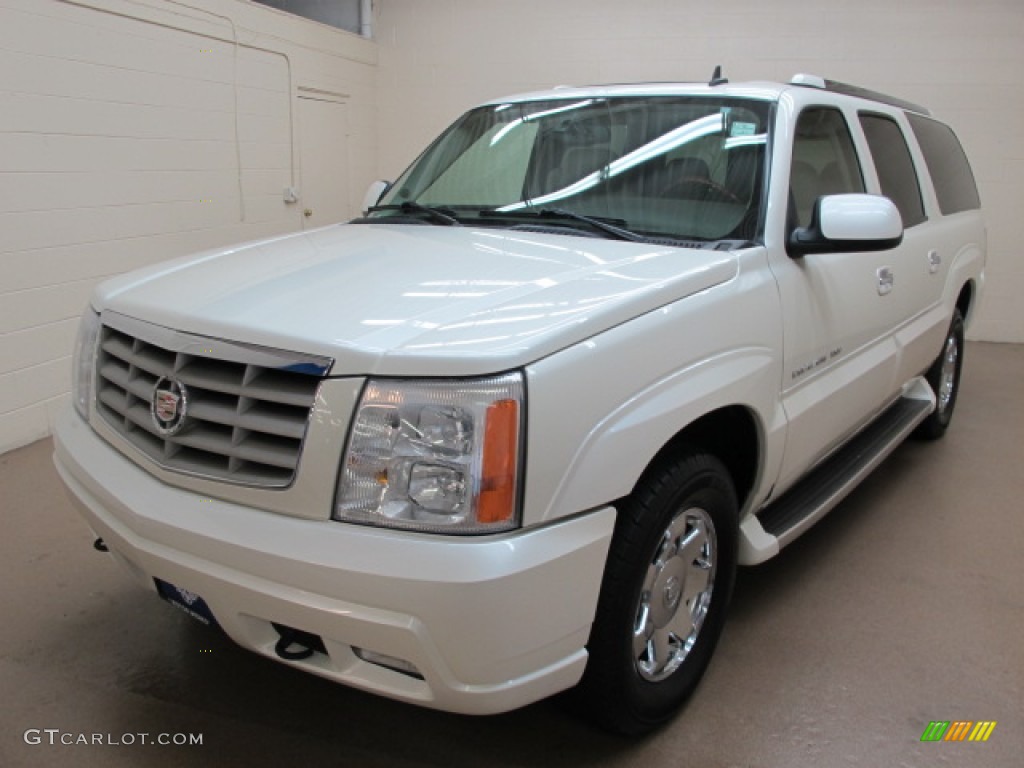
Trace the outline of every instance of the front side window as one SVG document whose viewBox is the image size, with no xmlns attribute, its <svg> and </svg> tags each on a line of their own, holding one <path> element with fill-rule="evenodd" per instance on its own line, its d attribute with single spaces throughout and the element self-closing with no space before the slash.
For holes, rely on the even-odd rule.
<svg viewBox="0 0 1024 768">
<path fill-rule="evenodd" d="M 912 227 L 926 220 L 919 183 L 912 159 L 902 131 L 895 121 L 886 116 L 870 113 L 861 113 L 859 119 L 869 146 L 879 180 L 882 194 L 891 199 L 899 210 L 905 228 Z"/>
<path fill-rule="evenodd" d="M 375 220 L 408 215 L 414 206 L 430 206 L 476 224 L 510 226 L 531 216 L 567 211 L 613 223 L 641 236 L 693 240 L 752 239 L 759 230 L 770 102 L 749 99 L 663 96 L 647 97 L 558 99 L 490 105 L 470 111 L 449 128 L 394 184 L 371 215 Z"/>
<path fill-rule="evenodd" d="M 850 132 L 843 114 L 838 109 L 827 107 L 812 107 L 802 111 L 796 124 L 790 180 L 791 212 L 795 217 L 795 225 L 802 227 L 809 227 L 815 202 L 820 196 L 847 193 L 861 193 L 866 190 Z"/>
</svg>

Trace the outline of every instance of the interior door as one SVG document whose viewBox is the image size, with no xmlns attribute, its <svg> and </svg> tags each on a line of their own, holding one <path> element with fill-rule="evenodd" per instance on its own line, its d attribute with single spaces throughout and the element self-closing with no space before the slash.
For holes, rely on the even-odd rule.
<svg viewBox="0 0 1024 768">
<path fill-rule="evenodd" d="M 313 228 L 350 219 L 357 214 L 350 202 L 350 180 L 347 133 L 347 107 L 340 95 L 301 89 L 298 97 L 301 177 L 300 203 L 304 228 Z"/>
</svg>

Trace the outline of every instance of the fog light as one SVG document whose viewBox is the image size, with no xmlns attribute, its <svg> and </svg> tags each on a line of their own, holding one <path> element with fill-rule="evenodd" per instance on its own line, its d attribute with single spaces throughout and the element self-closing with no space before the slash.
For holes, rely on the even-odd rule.
<svg viewBox="0 0 1024 768">
<path fill-rule="evenodd" d="M 400 673 L 419 679 L 424 679 L 422 674 L 415 665 L 408 661 L 398 658 L 355 647 L 353 647 L 354 653 L 361 659 L 369 663 L 387 668 Z"/>
</svg>

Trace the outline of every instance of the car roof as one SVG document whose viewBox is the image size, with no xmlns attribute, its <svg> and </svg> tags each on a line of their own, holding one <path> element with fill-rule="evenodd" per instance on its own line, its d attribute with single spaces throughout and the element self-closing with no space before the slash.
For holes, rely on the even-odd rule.
<svg viewBox="0 0 1024 768">
<path fill-rule="evenodd" d="M 497 105 L 511 103 L 553 99 L 573 99 L 660 96 L 706 96 L 710 95 L 771 101 L 776 101 L 786 92 L 796 89 L 812 91 L 818 90 L 843 96 L 871 101 L 928 115 L 930 111 L 919 105 L 891 96 L 864 88 L 812 75 L 798 74 L 788 83 L 758 81 L 731 83 L 722 79 L 714 83 L 682 82 L 656 82 L 578 86 L 557 86 L 552 89 L 518 94 L 488 101 L 484 105 Z"/>
<path fill-rule="evenodd" d="M 668 82 L 649 82 L 645 83 L 611 84 L 580 86 L 560 85 L 548 90 L 528 92 L 488 101 L 487 105 L 551 99 L 652 96 L 720 95 L 775 101 L 789 86 L 771 82 L 758 82 L 732 83 L 712 86 L 706 83 Z"/>
</svg>

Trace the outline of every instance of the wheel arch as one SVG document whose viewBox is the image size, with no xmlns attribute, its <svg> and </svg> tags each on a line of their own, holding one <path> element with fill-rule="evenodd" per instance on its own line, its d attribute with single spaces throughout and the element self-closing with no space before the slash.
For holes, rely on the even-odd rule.
<svg viewBox="0 0 1024 768">
<path fill-rule="evenodd" d="M 762 462 L 763 440 L 758 420 L 752 410 L 742 405 L 731 405 L 718 408 L 701 416 L 678 431 L 652 458 L 637 481 L 638 486 L 649 473 L 657 471 L 662 463 L 673 459 L 686 451 L 696 449 L 706 452 L 721 461 L 728 471 L 736 494 L 739 509 L 744 510 L 756 486 Z"/>
<path fill-rule="evenodd" d="M 627 376 L 610 377 L 581 396 L 577 383 L 582 375 L 575 365 L 572 373 L 573 386 L 565 386 L 565 369 L 571 362 L 585 368 L 589 358 L 539 362 L 533 369 L 535 386 L 530 389 L 530 427 L 543 430 L 544 440 L 533 442 L 528 453 L 524 510 L 526 524 L 552 520 L 630 497 L 640 480 L 663 455 L 691 442 L 719 458 L 730 470 L 743 517 L 765 480 L 778 467 L 770 466 L 770 456 L 780 455 L 785 439 L 784 420 L 771 394 L 780 380 L 780 362 L 768 347 L 747 347 L 705 357 L 637 390 Z M 653 356 L 637 361 L 660 360 Z"/>
<path fill-rule="evenodd" d="M 976 303 L 975 299 L 977 291 L 973 278 L 964 283 L 960 290 L 956 300 L 955 305 L 960 311 L 961 315 L 964 319 L 965 325 L 969 324 L 972 312 Z"/>
<path fill-rule="evenodd" d="M 985 270 L 986 258 L 984 233 L 979 231 L 974 233 L 967 243 L 958 249 L 950 264 L 949 272 L 946 276 L 943 294 L 943 304 L 951 315 L 954 307 L 960 310 L 966 328 L 971 325 L 982 294 L 985 288 Z"/>
</svg>

